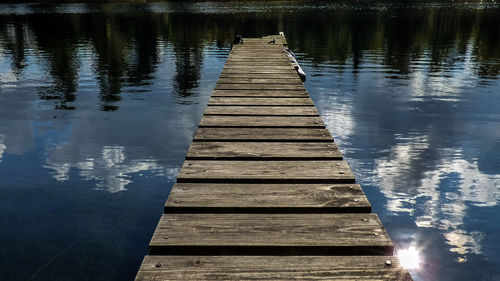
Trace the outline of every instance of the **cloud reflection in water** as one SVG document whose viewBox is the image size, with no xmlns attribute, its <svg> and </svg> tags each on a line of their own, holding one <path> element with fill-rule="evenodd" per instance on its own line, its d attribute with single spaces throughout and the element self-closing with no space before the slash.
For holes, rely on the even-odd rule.
<svg viewBox="0 0 500 281">
<path fill-rule="evenodd" d="M 5 139 L 5 136 L 0 134 L 0 163 L 1 163 L 4 151 L 5 151 L 7 147 L 6 146 L 4 143 Z"/>
<path fill-rule="evenodd" d="M 466 161 L 460 151 L 441 151 L 442 155 L 435 167 L 423 172 L 421 179 L 415 180 L 413 173 L 414 166 L 412 162 L 419 158 L 419 152 L 428 149 L 427 136 L 413 137 L 413 142 L 403 143 L 398 143 L 393 149 L 388 157 L 377 159 L 375 165 L 375 171 L 378 183 L 387 200 L 387 209 L 392 212 L 406 212 L 413 215 L 418 227 L 428 227 L 440 229 L 447 243 L 451 246 L 450 251 L 462 254 L 472 253 L 481 254 L 481 241 L 485 235 L 481 232 L 464 229 L 464 219 L 468 211 L 468 204 L 479 206 L 496 206 L 500 198 L 498 188 L 500 184 L 500 176 L 483 174 L 479 171 L 477 162 Z"/>
<path fill-rule="evenodd" d="M 74 169 L 78 170 L 78 174 L 85 180 L 90 181 L 96 181 L 95 188 L 113 193 L 125 190 L 127 185 L 131 183 L 130 176 L 132 174 L 143 172 L 148 172 L 153 174 L 153 176 L 162 176 L 171 180 L 175 178 L 179 168 L 166 168 L 159 164 L 154 159 L 132 160 L 128 159 L 126 155 L 125 147 L 121 146 L 103 146 L 100 157 L 83 159 L 75 162 L 64 162 L 64 155 L 58 155 L 58 153 L 64 153 L 64 148 L 60 148 L 53 150 L 47 159 L 47 164 L 43 167 L 53 170 L 52 174 L 53 178 L 59 181 L 65 181 L 70 180 L 70 170 Z"/>
<path fill-rule="evenodd" d="M 478 263 L 493 263 L 499 253 L 492 248 L 492 241 L 496 241 L 498 227 L 486 225 L 498 208 L 500 197 L 500 177 L 498 149 L 500 142 L 498 106 L 499 89 L 498 72 L 491 75 L 483 75 L 485 66 L 480 63 L 483 59 L 478 52 L 478 43 L 475 37 L 465 38 L 463 42 L 446 45 L 439 53 L 435 51 L 436 42 L 429 42 L 417 47 L 411 46 L 393 53 L 384 47 L 379 50 L 362 49 L 358 54 L 349 54 L 343 60 L 336 58 L 320 63 L 306 61 L 305 67 L 311 75 L 307 87 L 328 127 L 332 132 L 357 178 L 365 188 L 375 187 L 377 191 L 366 192 L 383 219 L 398 248 L 407 249 L 411 244 L 421 251 L 422 255 L 435 269 L 424 268 L 427 273 L 437 270 L 444 276 L 459 276 L 453 263 L 470 262 L 468 274 L 473 275 Z M 387 63 L 399 57 L 406 58 L 406 64 Z M 490 69 L 494 69 L 498 64 L 496 59 L 489 59 Z"/>
</svg>

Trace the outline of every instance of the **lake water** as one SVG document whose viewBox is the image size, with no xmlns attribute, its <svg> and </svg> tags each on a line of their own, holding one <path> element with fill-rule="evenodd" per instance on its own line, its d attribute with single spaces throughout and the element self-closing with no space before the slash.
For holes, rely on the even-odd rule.
<svg viewBox="0 0 500 281">
<path fill-rule="evenodd" d="M 229 52 L 231 40 L 235 34 L 251 37 L 285 32 L 290 45 L 308 75 L 306 87 L 373 206 L 399 250 L 412 247 L 418 250 L 421 260 L 419 267 L 411 270 L 414 280 L 500 280 L 500 7 L 487 1 L 479 4 L 428 3 L 410 6 L 391 3 L 366 4 L 269 2 L 261 3 L 178 3 L 85 5 L 0 5 L 0 280 L 133 280 L 170 190 L 206 104 Z"/>
</svg>

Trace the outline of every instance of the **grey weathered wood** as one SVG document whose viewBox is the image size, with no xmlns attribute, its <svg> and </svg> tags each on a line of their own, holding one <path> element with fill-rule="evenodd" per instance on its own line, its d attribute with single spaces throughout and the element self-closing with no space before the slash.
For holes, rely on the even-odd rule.
<svg viewBox="0 0 500 281">
<path fill-rule="evenodd" d="M 286 41 L 282 35 L 270 35 L 259 38 L 245 38 L 245 44 L 255 43 L 266 44 L 269 40 L 273 39 L 277 41 L 277 40 L 281 40 L 280 43 L 286 44 Z M 276 44 L 278 44 L 277 42 Z"/>
<path fill-rule="evenodd" d="M 230 52 L 228 58 L 228 60 L 248 60 L 257 61 L 282 60 L 289 61 L 289 59 L 286 53 L 281 49 L 275 49 L 270 52 L 269 51 L 253 52 L 247 50 L 245 53 L 244 49 L 241 49 L 236 52 Z"/>
<path fill-rule="evenodd" d="M 335 143 L 320 143 L 316 142 L 311 143 L 281 142 L 193 142 L 185 158 L 189 160 L 282 160 L 342 160 L 342 154 Z"/>
<path fill-rule="evenodd" d="M 355 184 L 242 184 L 178 183 L 173 187 L 165 206 L 165 213 L 342 213 L 370 213 L 371 206 L 359 185 Z"/>
<path fill-rule="evenodd" d="M 230 54 L 228 58 L 228 60 L 230 60 L 236 62 L 252 62 L 256 61 L 261 62 L 268 61 L 266 62 L 277 60 L 283 60 L 288 62 L 290 60 L 289 59 L 284 53 L 275 55 L 276 54 L 265 55 L 262 53 L 258 54 L 249 54 L 245 55 L 239 54 Z"/>
<path fill-rule="evenodd" d="M 215 255 L 390 255 L 394 252 L 392 242 L 376 214 L 225 214 L 165 214 L 161 218 L 150 242 L 150 254 Z"/>
<path fill-rule="evenodd" d="M 304 86 L 301 84 L 247 84 L 243 83 L 241 84 L 216 84 L 215 89 L 218 90 L 224 89 L 229 90 L 227 89 L 234 90 L 246 89 L 251 90 L 284 90 L 282 91 L 291 90 L 305 90 Z"/>
<path fill-rule="evenodd" d="M 372 281 L 376 280 L 385 281 L 412 281 L 411 275 L 399 263 L 398 258 L 391 256 L 146 256 L 142 263 L 135 281 L 151 281 L 170 280 L 174 281 L 197 280 L 311 280 L 323 281 L 340 280 Z M 391 265 L 387 266 L 385 261 L 390 261 Z"/>
<path fill-rule="evenodd" d="M 228 58 L 242 59 L 253 58 L 258 59 L 256 60 L 261 60 L 269 58 L 288 59 L 288 55 L 284 52 L 283 48 L 275 48 L 271 50 L 273 51 L 265 50 L 267 51 L 250 50 L 242 48 L 238 48 L 230 52 Z"/>
<path fill-rule="evenodd" d="M 226 116 L 204 115 L 199 123 L 199 127 L 231 127 L 235 128 L 240 127 L 258 127 L 267 128 L 271 127 L 290 128 L 324 128 L 325 126 L 321 118 L 319 117 L 307 117 L 285 116 L 239 116 L 236 118 L 232 116 Z"/>
<path fill-rule="evenodd" d="M 291 91 L 269 90 L 214 90 L 211 97 L 309 97 L 308 93 L 304 90 L 300 91 Z"/>
<path fill-rule="evenodd" d="M 255 43 L 251 43 L 247 42 L 247 43 L 239 45 L 234 45 L 232 51 L 232 52 L 236 52 L 240 53 L 245 51 L 250 52 L 269 51 L 278 52 L 282 52 L 283 50 L 283 46 L 276 44 L 275 45 L 271 44 L 265 44 L 268 42 Z"/>
<path fill-rule="evenodd" d="M 279 49 L 275 49 L 269 50 L 263 49 L 257 50 L 254 52 L 242 49 L 237 52 L 239 53 L 232 53 L 228 56 L 227 61 L 234 62 L 243 62 L 247 61 L 251 63 L 254 62 L 283 62 L 290 63 L 291 61 L 289 57 L 283 52 Z"/>
<path fill-rule="evenodd" d="M 257 44 L 251 44 L 250 42 L 244 43 L 246 44 L 233 45 L 231 52 L 232 53 L 236 53 L 234 52 L 240 53 L 245 51 L 249 52 L 270 51 L 271 50 L 275 53 L 282 52 L 283 50 L 283 46 L 277 44 L 273 45 L 271 44 L 267 44 L 264 42 Z"/>
<path fill-rule="evenodd" d="M 302 85 L 302 81 L 300 79 L 298 75 L 295 77 L 290 79 L 286 79 L 264 78 L 226 78 L 220 77 L 217 83 L 218 84 L 269 84 L 290 85 L 298 84 Z"/>
<path fill-rule="evenodd" d="M 286 40 L 282 34 L 253 39 L 244 39 L 245 43 L 233 46 L 187 155 L 186 160 L 164 208 L 166 215 L 162 216 L 150 244 L 150 254 L 173 255 L 177 256 L 146 256 L 135 281 L 173 280 L 411 280 L 410 274 L 400 267 L 396 258 L 376 255 L 393 255 L 393 245 L 377 216 L 370 213 L 371 207 L 360 186 L 355 184 L 353 175 L 323 123 L 288 57 L 284 51 Z M 386 260 L 392 261 L 392 265 L 387 265 Z"/>
<path fill-rule="evenodd" d="M 252 51 L 242 49 L 235 52 L 231 52 L 228 57 L 228 59 L 238 61 L 267 61 L 272 60 L 291 61 L 283 51 L 279 49 L 269 50 L 261 50 L 252 52 Z"/>
<path fill-rule="evenodd" d="M 285 81 L 291 79 L 300 79 L 297 73 L 295 72 L 290 72 L 286 74 L 283 73 L 279 74 L 269 74 L 247 73 L 224 73 L 219 76 L 219 78 L 223 78 L 225 79 L 229 78 L 248 79 L 270 79 L 281 80 Z"/>
<path fill-rule="evenodd" d="M 283 47 L 275 46 L 245 46 L 233 46 L 233 48 L 229 53 L 230 56 L 237 56 L 249 54 L 251 55 L 254 54 L 261 54 L 265 57 L 270 56 L 275 56 L 277 57 L 281 55 L 281 56 L 286 57 L 286 52 L 285 52 Z"/>
<path fill-rule="evenodd" d="M 342 155 L 335 143 L 321 143 L 315 142 L 307 143 L 303 142 L 299 143 L 295 142 L 193 142 L 185 158 L 191 160 L 253 160 L 321 160 L 342 160 Z"/>
<path fill-rule="evenodd" d="M 231 56 L 226 60 L 225 66 L 233 64 L 242 64 L 250 66 L 255 65 L 267 65 L 271 66 L 280 65 L 291 65 L 290 63 L 290 59 L 287 58 L 283 56 L 280 58 L 275 57 L 263 58 L 235 58 Z"/>
<path fill-rule="evenodd" d="M 236 73 L 251 74 L 293 74 L 297 75 L 297 73 L 295 69 L 291 68 L 279 68 L 281 69 L 269 68 L 264 69 L 262 68 L 250 68 L 244 69 L 246 68 L 225 68 L 222 70 L 222 74 L 232 74 Z"/>
<path fill-rule="evenodd" d="M 333 142 L 333 138 L 329 131 L 325 129 L 309 128 L 230 128 L 198 128 L 194 136 L 194 141 L 262 141 L 270 142 L 271 141 L 285 141 L 308 142 Z"/>
<path fill-rule="evenodd" d="M 261 70 L 265 70 L 263 71 L 270 70 L 294 70 L 293 66 L 291 65 L 277 65 L 253 67 L 250 67 L 242 64 L 238 64 L 238 65 L 229 65 L 224 67 L 225 70 L 230 69 L 242 69 L 246 71 L 250 70 L 248 69 Z"/>
<path fill-rule="evenodd" d="M 313 102 L 310 98 L 306 97 L 302 98 L 279 98 L 257 97 L 213 97 L 209 99 L 208 105 L 251 105 L 274 106 L 314 106 Z"/>
<path fill-rule="evenodd" d="M 256 160 L 252 161 L 204 160 L 186 160 L 177 177 L 177 182 L 247 183 L 354 183 L 354 176 L 345 161 L 326 160 L 322 161 L 268 161 Z"/>
<path fill-rule="evenodd" d="M 229 68 L 234 67 L 231 65 L 239 65 L 239 67 L 246 68 L 253 68 L 254 65 L 257 64 L 259 68 L 285 68 L 283 69 L 293 68 L 293 65 L 291 64 L 289 59 L 283 58 L 273 58 L 266 61 L 262 60 L 248 60 L 247 62 L 236 60 L 232 61 L 234 60 L 227 58 L 225 66 L 224 64 L 224 68 Z M 260 64 L 264 63 L 264 65 Z"/>
<path fill-rule="evenodd" d="M 238 67 L 246 67 L 244 68 L 253 67 L 257 68 L 262 67 L 268 67 L 283 66 L 292 67 L 292 66 L 289 61 L 282 59 L 274 59 L 276 60 L 268 61 L 239 61 L 227 60 L 225 66 L 223 67 L 227 68 Z"/>
<path fill-rule="evenodd" d="M 276 40 L 276 44 L 286 44 L 286 40 L 284 36 L 282 35 L 267 35 L 269 36 L 264 36 L 260 38 L 245 38 L 245 44 L 257 43 L 262 44 L 267 44 L 269 40 L 273 40 L 272 39 Z M 278 41 L 279 39 L 279 43 Z"/>
<path fill-rule="evenodd" d="M 267 44 L 267 42 L 266 41 L 262 41 L 258 42 L 254 41 L 255 42 L 247 42 L 243 44 L 233 45 L 231 52 L 236 52 L 240 53 L 243 51 L 247 51 L 252 52 L 252 51 L 256 52 L 264 50 L 272 50 L 276 52 L 282 52 L 283 48 L 284 47 L 278 44 Z"/>
<path fill-rule="evenodd" d="M 206 108 L 204 115 L 221 115 L 236 116 L 240 115 L 259 116 L 319 116 L 318 112 L 314 106 L 231 106 L 227 105 L 219 106 L 215 105 L 211 105 Z"/>
</svg>

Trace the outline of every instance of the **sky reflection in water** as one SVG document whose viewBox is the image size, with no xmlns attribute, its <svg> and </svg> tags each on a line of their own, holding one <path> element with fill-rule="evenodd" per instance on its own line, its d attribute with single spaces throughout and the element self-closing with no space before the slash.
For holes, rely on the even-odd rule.
<svg viewBox="0 0 500 281">
<path fill-rule="evenodd" d="M 75 5 L 52 7 L 26 5 L 10 6 L 0 14 L 0 207 L 2 225 L 0 255 L 12 257 L 0 261 L 6 280 L 51 280 L 55 278 L 72 280 L 132 280 L 143 255 L 195 129 L 227 56 L 232 35 L 260 36 L 284 31 L 308 75 L 307 88 L 371 202 L 399 249 L 414 247 L 420 252 L 421 266 L 412 272 L 416 280 L 500 280 L 499 227 L 498 223 L 500 191 L 500 85 L 500 16 L 498 10 L 490 7 L 435 5 L 412 7 L 385 5 L 367 8 L 337 5 L 303 7 L 288 3 L 284 5 L 253 5 L 249 14 L 230 3 L 217 8 L 201 9 L 199 4 L 110 5 Z"/>
<path fill-rule="evenodd" d="M 421 251 L 424 266 L 413 270 L 417 280 L 498 280 L 499 276 L 499 250 L 494 241 L 499 239 L 498 228 L 494 227 L 500 198 L 500 153 L 499 107 L 500 89 L 497 73 L 485 73 L 484 68 L 498 68 L 498 54 L 482 63 L 482 45 L 473 32 L 464 32 L 460 28 L 445 30 L 453 33 L 448 42 L 437 42 L 432 39 L 420 40 L 409 40 L 388 54 L 392 39 L 383 31 L 384 41 L 375 33 L 360 43 L 372 40 L 380 48 L 364 49 L 351 45 L 353 53 L 339 59 L 334 56 L 321 64 L 308 57 L 307 50 L 302 54 L 308 73 L 312 74 L 306 85 L 357 177 L 382 220 L 400 249 L 416 247 Z M 404 64 L 391 65 L 390 60 L 395 61 L 405 57 Z M 428 22 L 438 22 L 447 15 L 442 12 L 442 18 L 434 17 Z M 437 251 L 435 247 L 447 249 L 448 253 Z M 405 217 L 416 225 L 401 221 Z M 477 21 L 470 29 L 478 27 Z M 350 41 L 358 43 L 354 37 Z M 455 21 L 461 23 L 463 18 Z"/>
</svg>

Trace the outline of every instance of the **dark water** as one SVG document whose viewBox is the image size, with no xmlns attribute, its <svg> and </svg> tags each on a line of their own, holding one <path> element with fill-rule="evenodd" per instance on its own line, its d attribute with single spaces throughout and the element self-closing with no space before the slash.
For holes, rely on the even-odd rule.
<svg viewBox="0 0 500 281">
<path fill-rule="evenodd" d="M 400 250 L 413 246 L 420 251 L 421 265 L 411 273 L 416 280 L 500 280 L 500 64 L 500 9 L 494 4 L 424 4 L 420 5 L 376 4 L 371 5 L 267 3 L 248 4 L 223 3 L 84 5 L 0 5 L 0 280 L 133 280 L 196 127 L 227 56 L 233 35 L 260 36 L 284 31 L 309 76 L 306 86 L 370 200 Z"/>
</svg>

